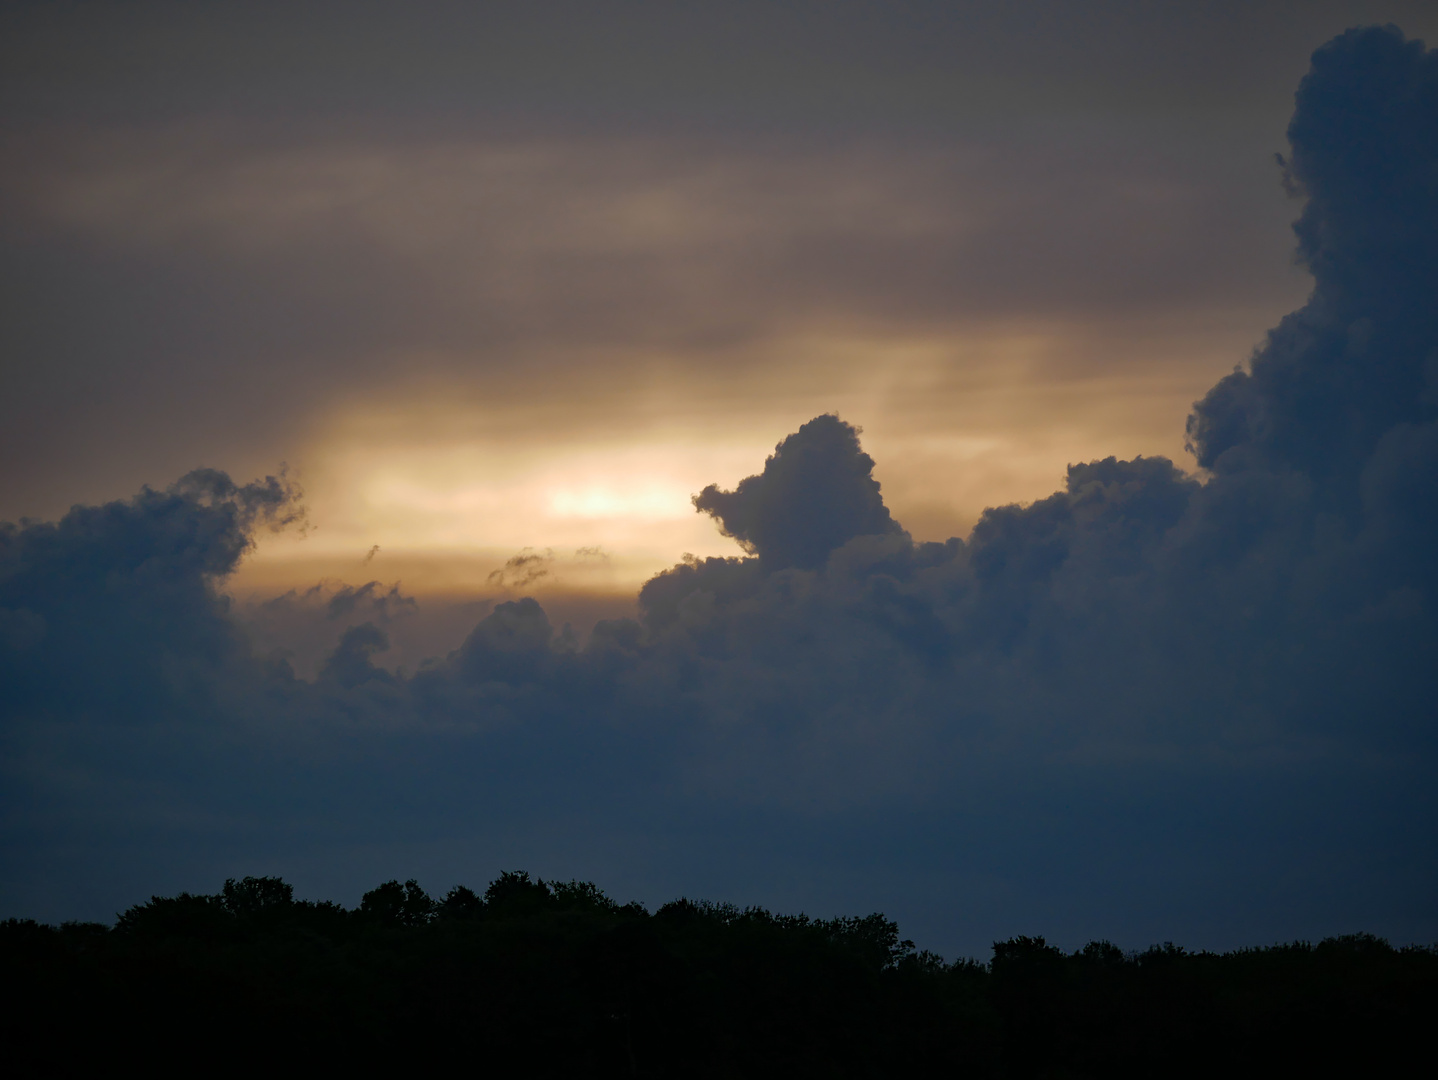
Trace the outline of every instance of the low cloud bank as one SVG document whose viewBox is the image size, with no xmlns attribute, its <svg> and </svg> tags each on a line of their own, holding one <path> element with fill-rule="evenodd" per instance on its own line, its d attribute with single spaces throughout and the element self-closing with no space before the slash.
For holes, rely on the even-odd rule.
<svg viewBox="0 0 1438 1080">
<path fill-rule="evenodd" d="M 1252 356 L 1196 404 L 1187 429 L 1199 477 L 1157 457 L 1072 464 L 1064 490 L 1031 505 L 989 509 L 967 539 L 916 544 L 889 515 L 855 427 L 823 415 L 780 442 L 760 473 L 694 499 L 749 556 L 685 560 L 642 587 L 639 619 L 601 622 L 583 647 L 531 598 L 498 604 L 455 650 L 406 675 L 380 668 L 390 610 L 406 600 L 368 587 L 326 601 L 349 625 L 313 681 L 255 648 L 217 590 L 260 528 L 297 519 L 294 494 L 280 478 L 240 487 L 218 472 L 195 472 L 170 489 L 0 532 L 0 674 L 4 679 L 5 913 L 102 916 L 144 894 L 216 876 L 275 870 L 341 889 L 375 875 L 454 873 L 468 861 L 517 856 L 546 872 L 596 877 L 612 889 L 713 892 L 712 880 L 775 904 L 881 905 L 931 940 L 981 952 L 983 940 L 1029 931 L 1141 942 L 1148 933 L 1217 946 L 1365 928 L 1400 939 L 1438 936 L 1432 851 L 1438 577 L 1438 56 L 1391 29 L 1351 31 L 1320 49 L 1298 93 L 1285 179 L 1308 200 L 1295 230 L 1315 291 Z"/>
</svg>

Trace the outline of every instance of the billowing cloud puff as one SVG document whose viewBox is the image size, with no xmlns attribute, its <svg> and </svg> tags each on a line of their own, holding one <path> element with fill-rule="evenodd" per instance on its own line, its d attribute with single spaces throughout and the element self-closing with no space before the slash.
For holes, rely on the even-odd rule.
<svg viewBox="0 0 1438 1080">
<path fill-rule="evenodd" d="M 1309 303 L 1282 321 L 1248 367 L 1224 379 L 1197 405 L 1188 426 L 1192 447 L 1202 467 L 1228 474 L 1247 467 L 1288 468 L 1333 481 L 1332 497 L 1353 495 L 1351 484 L 1385 436 L 1400 425 L 1433 421 L 1438 307 L 1432 303 L 1434 257 L 1438 247 L 1438 178 L 1432 165 L 1438 130 L 1438 57 L 1391 29 L 1352 30 L 1320 49 L 1298 91 L 1296 113 L 1288 130 L 1293 152 L 1285 165 L 1289 185 L 1308 199 L 1296 228 L 1299 258 L 1314 273 L 1315 287 Z"/>
<path fill-rule="evenodd" d="M 75 508 L 58 523 L 4 524 L 0 534 L 0 624 L 12 628 L 0 658 L 7 714 L 102 707 L 125 716 L 174 708 L 177 690 L 194 673 L 217 670 L 245 652 L 243 635 L 228 616 L 228 602 L 216 592 L 215 583 L 235 569 L 259 526 L 282 528 L 303 518 L 293 486 L 274 476 L 241 487 L 216 470 L 200 468 L 162 492 L 147 488 L 128 502 Z"/>
<path fill-rule="evenodd" d="M 350 626 L 314 682 L 251 650 L 216 590 L 258 525 L 294 516 L 290 492 L 276 479 L 242 488 L 210 472 L 123 504 L 75 510 L 57 525 L 8 526 L 0 569 L 10 844 L 7 903 L 46 894 L 30 882 L 63 846 L 71 876 L 94 864 L 98 826 L 143 778 L 170 810 L 130 825 L 124 842 L 153 848 L 148 865 L 172 865 L 175 830 L 234 834 L 233 857 L 319 862 L 346 828 L 385 850 L 605 852 L 646 881 L 683 892 L 700 863 L 724 865 L 732 882 L 850 881 L 884 879 L 877 900 L 932 921 L 960 916 L 910 899 L 937 878 L 971 893 L 975 935 L 1005 936 L 1016 917 L 1070 920 L 1077 934 L 1139 935 L 1157 916 L 1219 945 L 1259 934 L 1368 928 L 1408 936 L 1433 934 L 1433 697 L 1438 688 L 1434 514 L 1438 458 L 1438 57 L 1390 29 L 1353 31 L 1320 49 L 1298 95 L 1287 179 L 1309 199 L 1296 229 L 1315 292 L 1241 368 L 1196 404 L 1188 429 L 1200 476 L 1155 457 L 1071 465 L 1064 490 L 1031 505 L 989 509 L 966 539 L 916 544 L 889 515 L 854 426 L 822 415 L 779 443 L 759 474 L 694 498 L 749 557 L 684 561 L 643 586 L 639 619 L 601 623 L 583 649 L 530 598 L 498 605 L 455 650 L 405 677 L 375 666 L 388 640 L 372 622 Z M 143 737 L 116 738 L 109 726 L 148 719 L 202 732 L 165 745 L 173 767 L 151 768 Z M 109 785 L 78 781 L 79 762 L 112 778 Z M 82 742 L 107 747 L 102 767 Z"/>
<path fill-rule="evenodd" d="M 853 537 L 899 532 L 882 500 L 878 482 L 872 478 L 873 460 L 861 450 L 856 429 L 831 415 L 816 417 L 780 443 L 760 474 L 746 478 L 730 493 L 711 484 L 693 499 L 695 508 L 716 518 L 724 535 L 734 537 L 768 569 L 798 567 L 810 569 L 822 566 L 831 552 Z"/>
</svg>

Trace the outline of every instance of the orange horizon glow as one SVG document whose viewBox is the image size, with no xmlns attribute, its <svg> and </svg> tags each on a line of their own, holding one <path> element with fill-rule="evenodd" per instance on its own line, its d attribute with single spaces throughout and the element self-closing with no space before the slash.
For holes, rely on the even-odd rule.
<svg viewBox="0 0 1438 1080">
<path fill-rule="evenodd" d="M 1257 310 L 1208 335 L 1175 339 L 1163 361 L 1143 365 L 1143 350 L 1164 347 L 1158 333 L 1138 334 L 1110 370 L 1035 378 L 1100 349 L 1116 352 L 1107 333 L 1087 340 L 1080 328 L 1009 328 L 917 340 L 840 338 L 785 343 L 791 371 L 758 405 L 735 411 L 704 393 L 704 385 L 609 389 L 527 423 L 509 391 L 490 402 L 465 393 L 415 392 L 349 401 L 319 421 L 298 469 L 313 528 L 304 535 L 265 536 L 230 583 L 231 591 L 252 595 L 328 581 L 402 580 L 408 592 L 496 597 L 515 587 L 501 573 L 507 560 L 524 551 L 544 556 L 545 573 L 525 583 L 525 592 L 630 597 L 645 580 L 690 554 L 702 557 L 743 554 L 690 501 L 708 483 L 729 487 L 759 470 L 776 443 L 813 415 L 831 411 L 858 425 L 892 514 L 920 541 L 966 536 L 985 507 L 1040 499 L 1061 488 L 1068 463 L 1109 456 L 1164 455 L 1189 468 L 1182 427 L 1191 404 L 1224 370 L 1269 314 Z M 755 382 L 764 380 L 761 350 L 740 357 Z M 794 380 L 794 367 L 825 378 Z"/>
</svg>

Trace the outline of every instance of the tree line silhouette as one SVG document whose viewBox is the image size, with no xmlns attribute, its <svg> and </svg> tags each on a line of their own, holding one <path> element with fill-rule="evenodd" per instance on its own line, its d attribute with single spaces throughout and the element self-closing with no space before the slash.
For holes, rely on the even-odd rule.
<svg viewBox="0 0 1438 1080">
<path fill-rule="evenodd" d="M 153 1067 L 238 1071 L 294 1065 L 362 1067 L 446 1064 L 538 1076 L 855 1076 L 1095 1077 L 1208 1075 L 1252 1071 L 1372 1074 L 1417 1052 L 1438 1003 L 1438 948 L 1394 946 L 1367 934 L 1214 954 L 1164 945 L 1133 953 L 1099 941 L 1068 954 L 1035 936 L 994 943 L 991 961 L 946 961 L 900 937 L 897 925 L 880 914 L 826 920 L 679 898 L 650 913 L 640 903 L 618 904 L 589 882 L 542 881 L 522 872 L 501 874 L 481 895 L 461 885 L 434 899 L 414 881 L 389 881 L 364 895 L 358 908 L 294 899 L 292 886 L 273 876 L 228 880 L 218 894 L 155 897 L 120 914 L 114 926 L 10 919 L 0 925 L 0 959 L 11 1004 L 5 1011 L 10 1060 L 39 1069 L 86 1061 L 144 1060 Z"/>
</svg>

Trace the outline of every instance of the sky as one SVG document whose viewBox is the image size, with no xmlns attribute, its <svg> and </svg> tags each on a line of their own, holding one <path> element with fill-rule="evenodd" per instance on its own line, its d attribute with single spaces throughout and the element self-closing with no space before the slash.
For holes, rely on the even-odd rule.
<svg viewBox="0 0 1438 1080">
<path fill-rule="evenodd" d="M 1411 941 L 1438 938 L 1432 787 L 1434 409 L 1435 101 L 1431 4 L 1315 3 L 718 4 L 9 4 L 0 9 L 0 492 L 0 635 L 6 795 L 0 915 L 103 918 L 148 894 L 280 871 L 304 893 L 350 901 L 385 877 L 482 884 L 503 869 L 592 878 L 621 899 L 695 895 L 822 914 L 881 907 L 923 946 L 975 956 L 1009 933 L 1222 947 L 1364 929 Z"/>
</svg>

